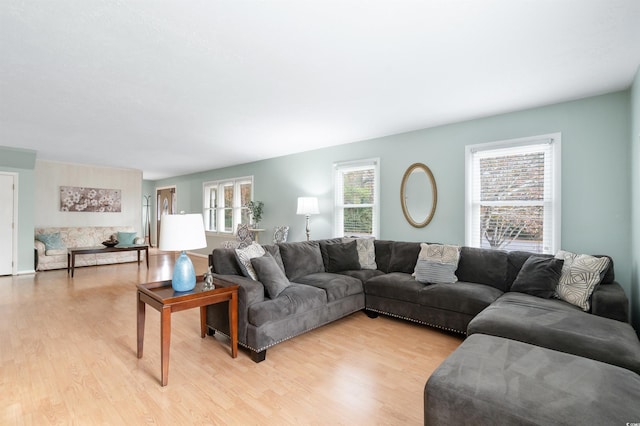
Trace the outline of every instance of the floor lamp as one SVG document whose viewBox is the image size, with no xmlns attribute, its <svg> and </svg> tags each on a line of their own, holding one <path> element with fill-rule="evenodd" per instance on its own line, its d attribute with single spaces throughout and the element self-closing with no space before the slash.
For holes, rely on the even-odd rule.
<svg viewBox="0 0 640 426">
<path fill-rule="evenodd" d="M 317 197 L 299 197 L 297 207 L 297 215 L 306 215 L 306 233 L 307 241 L 311 240 L 310 239 L 310 229 L 309 225 L 310 215 L 315 214 L 319 214 L 318 201 Z"/>
</svg>

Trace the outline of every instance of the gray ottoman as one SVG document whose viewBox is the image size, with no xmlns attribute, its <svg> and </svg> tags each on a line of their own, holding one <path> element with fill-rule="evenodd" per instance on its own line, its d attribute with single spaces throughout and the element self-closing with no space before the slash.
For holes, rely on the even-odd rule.
<svg viewBox="0 0 640 426">
<path fill-rule="evenodd" d="M 512 292 L 506 293 L 475 317 L 468 325 L 467 335 L 478 333 L 511 339 L 619 366 L 640 374 L 640 342 L 634 329 L 627 323 L 586 313 L 562 301 L 553 299 L 544 299 L 521 293 Z"/>
<path fill-rule="evenodd" d="M 626 369 L 593 360 L 495 336 L 476 334 L 469 337 L 436 369 L 427 382 L 424 391 L 424 425 L 449 425 L 460 424 L 493 425 L 581 425 L 627 424 L 640 421 L 640 376 Z"/>
</svg>

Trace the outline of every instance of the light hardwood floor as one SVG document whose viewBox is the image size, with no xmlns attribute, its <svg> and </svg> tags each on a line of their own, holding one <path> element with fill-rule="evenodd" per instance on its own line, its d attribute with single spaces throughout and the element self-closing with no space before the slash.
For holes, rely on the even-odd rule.
<svg viewBox="0 0 640 426">
<path fill-rule="evenodd" d="M 159 312 L 147 307 L 144 358 L 136 359 L 136 283 L 170 279 L 174 255 L 150 255 L 150 270 L 133 263 L 76 269 L 73 280 L 62 270 L 15 277 L 0 277 L 0 425 L 93 424 L 121 425 L 154 424 L 214 424 L 419 425 L 423 423 L 423 388 L 430 374 L 461 342 L 462 338 L 427 327 L 386 317 L 370 319 L 362 311 L 268 349 L 266 361 L 256 365 L 241 348 L 237 359 L 231 359 L 228 339 L 219 336 L 200 339 L 198 309 L 173 314 L 168 387 L 160 387 L 160 331 Z M 192 257 L 198 274 L 206 270 L 206 258 Z"/>
</svg>

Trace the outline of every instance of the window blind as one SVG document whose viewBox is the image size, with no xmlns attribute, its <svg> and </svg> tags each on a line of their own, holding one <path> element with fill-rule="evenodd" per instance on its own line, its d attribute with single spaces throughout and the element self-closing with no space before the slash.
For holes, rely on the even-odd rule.
<svg viewBox="0 0 640 426">
<path fill-rule="evenodd" d="M 470 148 L 467 168 L 471 178 L 467 183 L 470 187 L 470 198 L 468 208 L 468 216 L 467 244 L 476 247 L 510 250 L 521 250 L 542 253 L 552 253 L 557 250 L 559 217 L 557 205 L 559 201 L 559 192 L 556 180 L 559 169 L 556 164 L 557 140 L 553 138 L 532 139 L 512 143 L 494 144 Z"/>
</svg>

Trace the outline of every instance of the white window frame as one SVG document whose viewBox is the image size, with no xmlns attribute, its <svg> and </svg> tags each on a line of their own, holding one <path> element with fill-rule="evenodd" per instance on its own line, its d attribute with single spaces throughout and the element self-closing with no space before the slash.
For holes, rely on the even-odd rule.
<svg viewBox="0 0 640 426">
<path fill-rule="evenodd" d="M 344 221 L 344 209 L 356 207 L 373 207 L 372 233 L 357 235 L 362 237 L 371 236 L 378 239 L 380 234 L 380 158 L 365 159 L 352 161 L 338 162 L 334 163 L 333 167 L 334 181 L 334 237 L 343 237 Z M 343 184 L 341 174 L 345 172 L 360 170 L 374 168 L 374 202 L 371 204 L 343 204 Z"/>
<path fill-rule="evenodd" d="M 560 248 L 561 238 L 561 132 L 543 135 L 500 141 L 465 146 L 465 245 L 473 247 L 479 245 L 474 241 L 474 237 L 480 234 L 480 185 L 475 186 L 475 192 L 473 182 L 480 180 L 479 167 L 479 156 L 485 154 L 489 154 L 493 151 L 504 150 L 517 150 L 523 153 L 529 147 L 533 147 L 548 144 L 550 155 L 545 155 L 545 171 L 550 171 L 550 178 L 545 180 L 543 207 L 544 207 L 542 253 L 553 254 Z M 522 205 L 528 204 L 524 200 Z M 534 153 L 540 150 L 535 148 Z M 509 250 L 508 246 L 505 250 Z"/>
<path fill-rule="evenodd" d="M 243 177 L 212 181 L 203 182 L 203 212 L 205 228 L 206 233 L 210 235 L 230 235 L 235 234 L 238 224 L 242 223 L 242 210 L 249 210 L 241 204 L 241 196 L 240 185 L 249 183 L 251 186 L 251 200 L 253 200 L 254 186 L 254 180 L 253 176 L 245 176 Z M 230 207 L 224 205 L 224 186 L 233 185 L 233 205 Z M 224 211 L 229 208 L 232 208 L 232 228 L 229 232 L 225 230 L 225 220 Z M 216 206 L 209 206 L 209 194 L 210 188 L 216 188 Z M 212 225 L 209 221 L 210 216 L 209 211 L 216 209 L 216 223 Z"/>
</svg>

